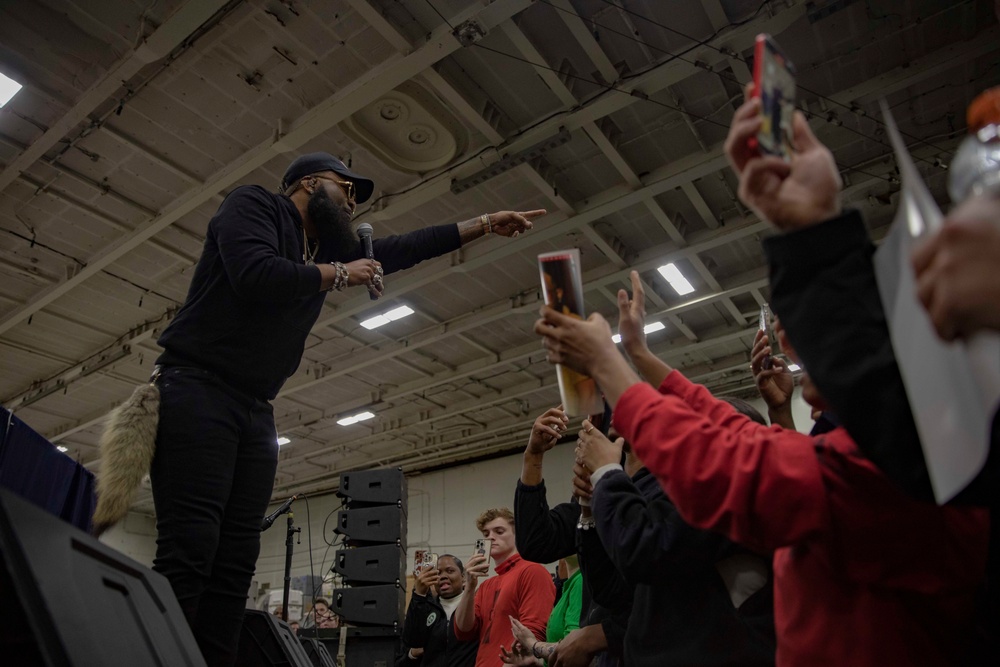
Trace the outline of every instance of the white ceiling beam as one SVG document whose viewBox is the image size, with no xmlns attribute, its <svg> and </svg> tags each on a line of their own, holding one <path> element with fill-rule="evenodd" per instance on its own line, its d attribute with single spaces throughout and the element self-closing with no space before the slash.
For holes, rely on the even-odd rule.
<svg viewBox="0 0 1000 667">
<path fill-rule="evenodd" d="M 682 190 L 689 200 L 707 227 L 714 229 L 719 227 L 719 222 L 705 199 L 697 189 L 693 182 L 688 181 L 680 186 Z"/>
<path fill-rule="evenodd" d="M 547 0 L 553 6 L 559 16 L 582 47 L 584 51 L 596 67 L 599 73 L 606 83 L 611 84 L 615 83 L 619 77 L 618 72 L 585 23 L 573 7 L 569 0 Z"/>
<path fill-rule="evenodd" d="M 0 175 L 0 191 L 6 189 L 21 173 L 26 171 L 82 121 L 136 75 L 144 67 L 163 58 L 179 46 L 197 29 L 227 4 L 228 0 L 188 0 L 153 32 L 142 44 L 111 69 L 84 93 L 62 117 L 28 147 L 4 167 Z"/>
</svg>

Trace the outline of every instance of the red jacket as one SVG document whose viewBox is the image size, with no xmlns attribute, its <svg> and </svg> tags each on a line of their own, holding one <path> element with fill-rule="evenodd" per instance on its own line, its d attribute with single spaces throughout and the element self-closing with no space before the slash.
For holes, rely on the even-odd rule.
<svg viewBox="0 0 1000 667">
<path fill-rule="evenodd" d="M 500 655 L 500 646 L 510 649 L 514 641 L 509 616 L 514 617 L 531 630 L 537 639 L 545 641 L 546 625 L 554 605 L 555 589 L 551 576 L 542 565 L 522 560 L 518 554 L 514 554 L 495 568 L 497 576 L 489 578 L 480 584 L 475 594 L 475 624 L 469 632 L 463 632 L 453 623 L 457 638 L 463 642 L 479 638 L 480 643 L 475 663 L 476 667 L 496 667 L 503 664 Z"/>
<path fill-rule="evenodd" d="M 733 408 L 673 370 L 657 391 L 643 383 L 629 388 L 617 405 L 613 422 L 692 526 L 718 531 L 756 551 L 774 551 L 775 609 L 778 665 L 941 665 L 957 663 L 972 628 L 974 588 L 984 579 L 989 515 L 985 510 L 920 504 L 902 493 L 860 452 L 842 427 L 816 438 L 775 427 L 765 428 L 738 414 Z"/>
</svg>

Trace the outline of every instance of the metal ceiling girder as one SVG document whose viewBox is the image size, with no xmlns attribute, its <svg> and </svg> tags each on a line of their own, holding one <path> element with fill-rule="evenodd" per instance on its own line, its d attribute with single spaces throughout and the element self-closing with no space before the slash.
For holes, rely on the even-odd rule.
<svg viewBox="0 0 1000 667">
<path fill-rule="evenodd" d="M 407 55 L 390 57 L 386 62 L 373 68 L 302 116 L 285 135 L 262 142 L 216 172 L 202 185 L 189 190 L 164 208 L 159 215 L 142 223 L 130 234 L 115 241 L 89 260 L 86 266 L 71 279 L 43 291 L 0 321 L 0 334 L 10 329 L 152 237 L 223 190 L 280 154 L 296 149 L 405 81 L 462 47 L 447 26 L 442 26 L 433 32 L 427 42 Z M 488 30 L 530 5 L 532 0 L 497 0 L 484 7 L 467 9 L 452 20 L 453 24 L 472 18 Z"/>
<path fill-rule="evenodd" d="M 116 65 L 79 97 L 75 104 L 39 138 L 4 167 L 0 175 L 0 191 L 6 189 L 20 173 L 25 171 L 61 140 L 75 127 L 126 83 L 146 65 L 161 59 L 183 43 L 188 36 L 226 5 L 229 0 L 189 0 L 160 25 L 146 40 L 127 57 Z"/>
<path fill-rule="evenodd" d="M 383 348 L 378 354 L 364 360 L 356 360 L 356 354 L 348 355 L 351 361 L 349 365 L 339 367 L 321 377 L 307 380 L 292 385 L 286 384 L 277 397 L 283 397 L 366 367 L 374 363 L 381 363 L 398 355 L 439 341 L 451 335 L 469 330 L 506 317 L 513 312 L 531 310 L 541 302 L 537 292 L 523 296 L 529 302 L 516 306 L 512 299 L 506 299 L 465 314 L 441 325 L 435 326 Z M 660 262 L 684 257 L 713 248 L 746 235 L 757 233 L 767 228 L 767 223 L 757 222 L 723 232 L 712 232 L 683 248 L 664 253 L 663 247 L 645 251 L 632 266 L 598 278 L 584 277 L 584 291 L 614 282 L 626 280 L 631 269 L 643 271 L 655 267 Z M 329 365 L 336 365 L 339 360 L 330 360 Z"/>
<path fill-rule="evenodd" d="M 498 391 L 493 394 L 469 400 L 443 408 L 429 408 L 413 414 L 394 417 L 398 422 L 391 430 L 412 429 L 439 421 L 459 416 L 474 409 L 490 408 L 504 402 L 508 402 L 529 394 L 557 386 L 556 374 L 552 373 L 542 378 L 534 378 L 530 381 Z M 362 446 L 385 436 L 391 429 L 378 430 L 350 441 L 353 446 Z M 282 460 L 295 462 L 306 461 L 315 456 L 328 454 L 328 451 L 320 452 L 313 451 Z M 295 426 L 289 426 L 283 429 L 278 427 L 279 432 L 293 431 Z M 535 352 L 539 351 L 536 345 Z"/>
<path fill-rule="evenodd" d="M 673 59 L 618 86 L 619 92 L 611 92 L 583 104 L 577 111 L 564 115 L 558 115 L 532 128 L 525 128 L 509 144 L 497 147 L 501 152 L 513 154 L 546 140 L 557 134 L 564 127 L 572 131 L 581 128 L 587 123 L 596 121 L 640 101 L 629 92 L 638 91 L 650 94 L 682 81 L 699 69 L 685 60 Z M 450 180 L 469 176 L 480 168 L 474 164 L 428 180 L 404 194 L 392 197 L 384 208 L 363 214 L 371 222 L 396 218 L 416 207 L 448 192 Z M 804 5 L 796 5 L 770 17 L 758 18 L 706 43 L 717 48 L 733 48 L 739 51 L 752 47 L 757 32 L 779 33 L 806 14 Z M 699 59 L 710 66 L 723 62 L 727 56 L 707 48 Z"/>
<path fill-rule="evenodd" d="M 862 105 L 867 104 L 919 83 L 930 77 L 996 50 L 1000 44 L 1000 28 L 995 24 L 981 32 L 972 40 L 950 44 L 851 88 L 829 96 L 834 102 L 850 106 L 852 103 Z"/>
<path fill-rule="evenodd" d="M 734 327 L 730 326 L 725 328 L 725 333 L 718 333 L 711 338 L 700 342 L 674 346 L 670 343 L 653 346 L 652 352 L 662 358 L 674 358 L 681 355 L 696 352 L 709 347 L 734 341 L 751 335 L 756 331 L 756 327 Z M 496 422 L 493 428 L 467 436 L 463 436 L 435 445 L 442 449 L 469 442 L 478 442 L 485 438 L 503 431 L 516 430 L 511 435 L 513 439 L 523 439 L 520 431 L 529 427 L 532 419 L 510 417 Z M 356 448 L 357 442 L 372 437 L 371 436 L 348 441 L 338 441 L 337 445 L 321 452 L 315 452 L 302 456 L 303 459 L 312 456 L 330 456 L 346 448 Z M 297 485 L 327 479 L 338 474 L 340 468 L 335 465 L 334 470 L 305 477 L 296 478 L 288 483 Z M 400 456 L 410 456 L 412 452 L 403 452 L 378 459 L 391 461 Z M 285 488 L 276 485 L 276 488 Z"/>
</svg>

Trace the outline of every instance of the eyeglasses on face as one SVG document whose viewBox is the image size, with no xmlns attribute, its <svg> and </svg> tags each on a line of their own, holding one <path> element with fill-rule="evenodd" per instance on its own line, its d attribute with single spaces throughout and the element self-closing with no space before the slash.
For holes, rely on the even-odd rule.
<svg viewBox="0 0 1000 667">
<path fill-rule="evenodd" d="M 313 178 L 318 179 L 327 180 L 337 184 L 343 189 L 349 201 L 356 201 L 357 191 L 355 185 L 352 181 L 343 181 L 328 177 L 315 175 Z"/>
</svg>

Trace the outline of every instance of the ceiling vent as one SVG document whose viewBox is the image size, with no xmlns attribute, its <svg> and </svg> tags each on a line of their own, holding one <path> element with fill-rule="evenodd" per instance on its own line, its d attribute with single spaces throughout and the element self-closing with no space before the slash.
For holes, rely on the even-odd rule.
<svg viewBox="0 0 1000 667">
<path fill-rule="evenodd" d="M 410 81 L 403 84 L 357 112 L 343 122 L 342 127 L 351 138 L 372 152 L 387 164 L 405 172 L 420 174 L 446 166 L 466 149 L 468 142 L 467 132 L 452 112 L 435 97 L 420 85 Z"/>
</svg>

